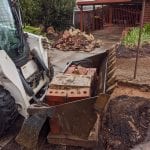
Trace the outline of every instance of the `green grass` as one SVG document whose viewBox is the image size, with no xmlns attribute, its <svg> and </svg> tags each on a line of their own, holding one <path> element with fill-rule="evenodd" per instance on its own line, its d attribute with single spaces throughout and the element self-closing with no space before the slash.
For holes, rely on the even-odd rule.
<svg viewBox="0 0 150 150">
<path fill-rule="evenodd" d="M 136 28 L 133 28 L 123 40 L 123 45 L 125 45 L 127 47 L 133 48 L 137 46 L 139 37 L 139 33 L 140 29 L 138 27 L 134 27 Z M 150 43 L 150 24 L 146 24 L 143 29 L 142 33 L 141 44 L 143 45 L 147 43 Z"/>
<path fill-rule="evenodd" d="M 41 29 L 38 27 L 29 26 L 25 26 L 24 31 L 27 32 L 32 33 L 38 35 L 42 35 Z"/>
</svg>

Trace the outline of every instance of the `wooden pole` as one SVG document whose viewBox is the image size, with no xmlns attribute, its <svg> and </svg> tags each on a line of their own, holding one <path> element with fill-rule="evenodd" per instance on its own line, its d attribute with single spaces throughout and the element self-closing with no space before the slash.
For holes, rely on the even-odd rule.
<svg viewBox="0 0 150 150">
<path fill-rule="evenodd" d="M 109 24 L 112 24 L 112 6 L 110 4 L 109 9 Z"/>
<path fill-rule="evenodd" d="M 95 22 L 96 24 L 95 19 L 95 5 L 93 5 L 93 32 L 95 29 Z"/>
<path fill-rule="evenodd" d="M 80 30 L 83 31 L 83 6 L 82 5 L 78 8 L 80 8 Z"/>
<path fill-rule="evenodd" d="M 146 0 L 143 0 L 142 9 L 141 21 L 140 26 L 139 36 L 137 50 L 136 59 L 135 66 L 134 75 L 134 79 L 136 79 L 137 75 L 137 71 L 138 65 L 139 55 L 141 44 L 142 32 L 143 30 L 144 20 L 145 8 Z"/>
</svg>

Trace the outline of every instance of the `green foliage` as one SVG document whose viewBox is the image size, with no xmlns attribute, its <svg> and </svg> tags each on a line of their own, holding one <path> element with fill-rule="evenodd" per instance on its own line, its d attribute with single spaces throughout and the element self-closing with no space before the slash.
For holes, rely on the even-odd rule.
<svg viewBox="0 0 150 150">
<path fill-rule="evenodd" d="M 20 0 L 21 4 L 23 13 L 23 17 L 26 24 L 29 24 L 34 26 L 43 25 L 46 27 L 50 26 L 54 26 L 54 28 L 60 30 L 64 28 L 68 23 L 68 19 L 72 19 L 73 9 L 75 5 L 75 0 Z"/>
<path fill-rule="evenodd" d="M 123 45 L 126 45 L 124 46 L 132 48 L 136 46 L 137 46 L 139 37 L 139 33 L 140 29 L 138 27 L 134 27 L 136 28 L 133 28 L 123 40 Z M 143 29 L 142 34 L 141 42 L 142 44 L 149 43 L 150 43 L 150 24 L 146 24 Z"/>
<path fill-rule="evenodd" d="M 25 24 L 29 24 L 33 25 L 38 23 L 38 19 L 37 21 L 40 11 L 40 5 L 34 0 L 20 0 L 20 2 L 22 9 L 22 14 L 23 20 Z"/>
<path fill-rule="evenodd" d="M 144 27 L 144 32 L 148 33 L 149 35 L 150 33 L 150 24 L 146 24 Z"/>
<path fill-rule="evenodd" d="M 42 33 L 40 28 L 38 27 L 29 26 L 25 26 L 24 31 L 27 32 L 32 33 L 37 35 L 41 35 Z"/>
</svg>

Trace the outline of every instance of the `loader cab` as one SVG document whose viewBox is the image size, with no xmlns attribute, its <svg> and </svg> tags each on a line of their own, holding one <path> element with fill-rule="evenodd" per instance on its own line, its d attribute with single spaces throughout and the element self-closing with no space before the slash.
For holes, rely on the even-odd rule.
<svg viewBox="0 0 150 150">
<path fill-rule="evenodd" d="M 22 25 L 21 21 L 20 12 L 18 4 L 16 0 L 0 0 L 0 50 L 5 50 L 12 60 L 15 62 L 16 66 L 21 66 L 25 64 L 28 60 L 28 53 L 29 49 L 22 30 Z"/>
<path fill-rule="evenodd" d="M 44 48 L 42 41 L 44 38 L 39 36 L 33 35 L 32 36 L 29 32 L 26 37 L 22 29 L 21 13 L 20 12 L 19 0 L 0 0 L 0 51 L 4 50 L 13 62 L 15 64 L 15 68 L 21 80 L 24 87 L 24 89 L 27 95 L 27 100 L 24 101 L 30 101 L 33 99 L 37 101 L 35 97 L 38 93 L 41 93 L 42 89 L 44 89 L 44 93 L 49 81 L 49 72 L 47 54 L 47 49 Z M 43 91 L 41 95 L 43 96 Z M 0 66 L 2 63 L 1 61 Z M 10 75 L 9 73 L 8 78 Z"/>
</svg>

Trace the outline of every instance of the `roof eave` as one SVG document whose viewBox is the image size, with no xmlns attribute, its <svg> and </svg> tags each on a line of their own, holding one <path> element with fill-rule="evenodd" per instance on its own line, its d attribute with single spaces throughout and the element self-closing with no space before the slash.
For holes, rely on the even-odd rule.
<svg viewBox="0 0 150 150">
<path fill-rule="evenodd" d="M 89 0 L 85 1 L 77 2 L 77 5 L 95 5 L 102 4 L 115 3 L 121 3 L 130 2 L 133 0 L 102 0 L 88 1 Z"/>
</svg>

